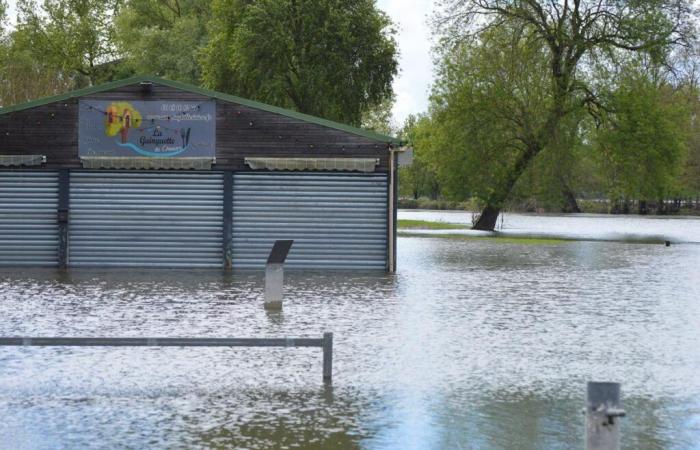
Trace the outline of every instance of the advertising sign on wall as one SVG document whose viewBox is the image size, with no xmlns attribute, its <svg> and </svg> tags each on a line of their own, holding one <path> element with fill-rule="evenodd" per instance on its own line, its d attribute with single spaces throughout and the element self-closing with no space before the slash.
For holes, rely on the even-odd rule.
<svg viewBox="0 0 700 450">
<path fill-rule="evenodd" d="M 215 113 L 216 107 L 214 101 L 195 102 L 169 101 L 113 101 L 80 99 L 79 104 L 79 156 L 171 158 L 176 157 L 215 157 Z"/>
</svg>

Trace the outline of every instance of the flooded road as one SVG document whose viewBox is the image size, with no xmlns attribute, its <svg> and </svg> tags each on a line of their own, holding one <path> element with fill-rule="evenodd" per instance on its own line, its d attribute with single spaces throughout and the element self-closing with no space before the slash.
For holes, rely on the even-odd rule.
<svg viewBox="0 0 700 450">
<path fill-rule="evenodd" d="M 604 242 L 523 243 L 493 240 L 403 237 L 398 240 L 398 274 L 289 272 L 283 314 L 267 314 L 262 307 L 263 277 L 257 273 L 226 274 L 213 271 L 100 271 L 0 270 L 0 335 L 250 337 L 319 336 L 325 331 L 335 332 L 334 387 L 326 390 L 321 383 L 321 349 L 0 348 L 0 449 L 110 448 L 173 448 L 544 449 L 583 448 L 583 399 L 586 380 L 621 381 L 626 416 L 622 426 L 623 449 L 700 449 L 700 244 L 659 245 Z M 616 232 L 650 233 L 672 229 L 680 241 L 698 241 L 700 220 L 619 218 L 584 216 L 557 224 L 570 232 L 590 233 L 615 227 Z M 537 228 L 552 218 L 527 217 L 512 223 Z M 659 229 L 648 230 L 646 220 L 658 221 Z"/>
</svg>

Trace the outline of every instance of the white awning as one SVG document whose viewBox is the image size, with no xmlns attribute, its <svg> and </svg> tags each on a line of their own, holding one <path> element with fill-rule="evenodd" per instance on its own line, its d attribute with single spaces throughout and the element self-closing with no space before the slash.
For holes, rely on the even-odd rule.
<svg viewBox="0 0 700 450">
<path fill-rule="evenodd" d="M 4 167 L 15 166 L 37 166 L 42 164 L 46 162 L 46 155 L 0 155 L 0 166 Z"/>
<path fill-rule="evenodd" d="M 380 161 L 375 158 L 277 158 L 251 157 L 245 159 L 245 163 L 254 170 L 291 171 L 354 171 L 370 173 L 374 172 Z"/>
<path fill-rule="evenodd" d="M 149 169 L 156 170 L 160 169 L 167 170 L 211 170 L 212 165 L 215 164 L 215 158 L 188 157 L 178 158 L 158 158 L 136 157 L 87 157 L 83 156 L 81 160 L 83 167 L 89 169 Z"/>
</svg>

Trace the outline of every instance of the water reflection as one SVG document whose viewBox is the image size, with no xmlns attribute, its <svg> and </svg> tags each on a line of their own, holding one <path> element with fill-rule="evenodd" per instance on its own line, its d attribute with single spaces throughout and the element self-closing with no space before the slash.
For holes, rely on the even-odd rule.
<svg viewBox="0 0 700 450">
<path fill-rule="evenodd" d="M 0 270 L 0 335 L 153 336 L 320 336 L 325 331 L 335 332 L 334 381 L 332 393 L 322 388 L 320 349 L 193 349 L 7 348 L 0 351 L 0 448 L 112 448 L 116 446 L 163 448 L 365 448 L 569 449 L 583 446 L 583 392 L 587 380 L 621 380 L 627 416 L 623 423 L 623 449 L 691 449 L 700 441 L 700 301 L 699 273 L 700 245 L 659 246 L 586 242 L 528 244 L 456 239 L 400 238 L 398 274 L 298 272 L 287 273 L 287 296 L 282 314 L 263 311 L 263 274 L 204 271 L 109 270 L 103 271 Z"/>
<path fill-rule="evenodd" d="M 362 440 L 368 438 L 368 432 L 364 430 L 359 420 L 365 406 L 357 403 L 358 395 L 341 394 L 330 400 L 328 391 L 318 392 L 245 392 L 243 403 L 237 402 L 232 408 L 221 415 L 221 424 L 210 427 L 204 431 L 197 432 L 188 446 L 210 448 L 258 448 L 281 449 L 287 448 L 324 449 L 360 449 Z M 198 423 L 188 424 L 197 430 L 203 428 Z M 265 413 L 259 412 L 262 405 Z"/>
</svg>

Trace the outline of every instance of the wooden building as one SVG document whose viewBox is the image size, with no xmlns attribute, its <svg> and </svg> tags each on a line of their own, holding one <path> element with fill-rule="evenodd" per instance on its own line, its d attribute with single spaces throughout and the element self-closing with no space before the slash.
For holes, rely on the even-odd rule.
<svg viewBox="0 0 700 450">
<path fill-rule="evenodd" d="M 400 143 L 393 138 L 280 108 L 155 77 L 134 77 L 0 110 L 0 266 L 198 267 L 261 268 L 275 239 L 295 239 L 287 264 L 290 268 L 395 270 L 396 214 L 396 152 Z"/>
</svg>

